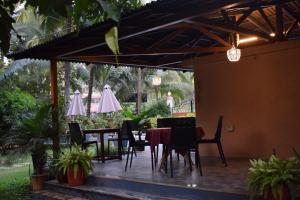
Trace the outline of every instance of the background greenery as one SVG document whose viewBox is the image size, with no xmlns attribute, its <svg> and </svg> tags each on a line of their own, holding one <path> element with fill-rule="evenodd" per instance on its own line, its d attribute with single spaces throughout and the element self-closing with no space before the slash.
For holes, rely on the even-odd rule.
<svg viewBox="0 0 300 200">
<path fill-rule="evenodd" d="M 34 116 L 45 102 L 50 102 L 50 67 L 48 61 L 22 59 L 17 61 L 6 60 L 4 56 L 7 52 L 14 52 L 32 47 L 81 28 L 110 19 L 119 22 L 122 13 L 127 12 L 142 6 L 142 0 L 109 0 L 105 1 L 99 0 L 64 0 L 60 1 L 46 0 L 41 1 L 29 0 L 0 0 L 0 24 L 2 28 L 0 36 L 0 157 L 0 199 L 29 199 L 28 189 L 29 185 L 29 166 L 31 162 L 30 153 L 23 148 L 33 138 L 21 139 L 24 129 L 24 119 Z M 124 66 L 117 67 L 104 65 L 65 63 L 59 62 L 58 67 L 58 81 L 59 93 L 60 133 L 64 134 L 67 129 L 67 123 L 71 120 L 64 115 L 70 101 L 70 96 L 77 90 L 88 93 L 88 97 L 85 102 L 87 109 L 91 107 L 91 97 L 94 92 L 102 91 L 104 85 L 109 84 L 124 108 L 130 109 L 132 113 L 141 112 L 148 110 L 151 117 L 151 125 L 156 127 L 156 117 L 170 117 L 170 110 L 166 103 L 167 92 L 172 92 L 176 106 L 180 106 L 182 103 L 193 99 L 193 74 L 174 71 L 167 71 L 148 69 L 131 68 Z M 94 115 L 86 117 L 80 117 L 76 119 L 84 128 L 119 127 L 126 117 L 120 112 L 107 115 Z M 131 97 L 137 93 L 147 93 L 147 102 L 140 104 L 136 102 L 126 102 Z M 158 88 L 152 85 L 153 76 L 161 76 L 162 83 Z M 141 81 L 141 89 L 136 85 Z M 51 117 L 49 116 L 49 126 L 51 126 Z M 95 148 L 91 148 L 91 152 L 95 152 Z M 51 155 L 51 151 L 47 150 L 48 154 Z"/>
</svg>

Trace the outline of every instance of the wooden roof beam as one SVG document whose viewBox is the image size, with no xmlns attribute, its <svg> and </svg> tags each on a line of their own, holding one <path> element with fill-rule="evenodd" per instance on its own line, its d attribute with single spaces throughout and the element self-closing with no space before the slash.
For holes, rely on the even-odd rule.
<svg viewBox="0 0 300 200">
<path fill-rule="evenodd" d="M 293 12 L 287 5 L 283 4 L 284 5 L 281 5 L 283 9 L 287 11 L 296 21 L 297 19 L 297 22 L 300 22 L 300 16 Z"/>
<path fill-rule="evenodd" d="M 193 48 L 188 48 L 168 49 L 155 49 L 157 50 L 151 49 L 137 49 L 133 52 L 128 52 L 117 56 L 120 57 L 125 57 L 144 56 L 156 56 L 163 55 L 180 54 L 199 53 L 217 53 L 224 52 L 228 49 L 225 47 L 191 47 Z M 99 54 L 97 55 L 78 55 L 74 56 L 70 55 L 71 56 L 59 57 L 62 59 L 74 58 L 83 59 L 81 58 L 87 59 L 91 58 L 91 59 L 95 58 L 114 57 L 116 56 L 112 54 Z"/>
<path fill-rule="evenodd" d="M 275 32 L 275 29 L 273 25 L 268 17 L 265 13 L 262 8 L 259 8 L 258 10 L 260 14 L 265 21 L 269 26 L 271 28 L 272 32 Z"/>
<path fill-rule="evenodd" d="M 226 47 L 230 47 L 231 45 L 226 41 L 222 38 L 216 34 L 212 32 L 200 25 L 187 23 L 183 23 L 176 26 L 183 27 L 194 29 L 199 31 L 204 34 L 208 37 L 218 42 L 224 46 Z"/>
<path fill-rule="evenodd" d="M 292 31 L 294 29 L 297 27 L 299 22 L 296 21 L 292 24 L 291 24 L 285 32 L 285 38 L 287 39 L 289 35 Z"/>
<path fill-rule="evenodd" d="M 118 63 L 114 57 L 90 57 L 84 56 L 80 57 L 76 56 L 77 57 L 65 57 L 58 59 L 62 61 L 66 61 L 73 62 L 71 61 L 78 62 L 83 62 L 98 63 L 115 65 L 132 66 L 144 66 L 148 67 L 151 66 L 150 62 L 133 61 L 127 58 L 118 58 Z"/>
<path fill-rule="evenodd" d="M 284 40 L 284 34 L 283 36 L 284 29 L 283 18 L 283 14 L 282 9 L 280 4 L 276 4 L 275 6 L 276 14 L 276 39 L 280 41 Z"/>
<path fill-rule="evenodd" d="M 126 32 L 126 30 L 122 29 L 123 24 L 126 26 L 134 24 L 136 22 L 130 21 L 130 16 L 122 18 L 120 25 L 119 34 L 119 41 L 127 39 L 136 36 L 147 33 L 167 27 L 181 22 L 186 19 L 192 19 L 209 12 L 213 12 L 222 9 L 226 9 L 236 7 L 240 5 L 244 5 L 252 0 L 245 0 L 241 1 L 233 0 L 220 0 L 216 2 L 209 2 L 204 6 L 201 4 L 197 4 L 191 8 L 190 8 L 188 4 L 184 5 L 179 4 L 173 9 L 178 10 L 175 15 L 171 15 L 167 17 L 162 18 L 158 21 L 151 23 L 145 23 L 144 26 L 137 26 L 136 29 Z M 83 48 L 78 48 L 71 51 L 65 52 L 58 56 L 64 57 L 63 56 L 69 55 L 97 47 L 101 46 L 106 45 L 105 41 L 94 44 L 88 44 Z M 160 7 L 155 9 L 156 12 L 166 12 L 171 11 L 167 8 Z"/>
<path fill-rule="evenodd" d="M 160 47 L 168 42 L 172 40 L 181 34 L 186 30 L 184 29 L 179 29 L 181 30 L 177 30 L 164 37 L 150 46 L 149 47 L 148 49 L 155 49 Z"/>
<path fill-rule="evenodd" d="M 251 7 L 251 8 L 244 12 L 244 14 L 237 20 L 236 24 L 239 25 L 244 22 L 245 19 L 249 17 L 252 13 L 254 11 L 258 8 L 256 7 Z"/>
<path fill-rule="evenodd" d="M 189 20 L 188 22 L 195 25 L 202 26 L 214 29 L 219 30 L 226 32 L 232 33 L 236 33 L 248 35 L 256 36 L 269 41 L 273 41 L 273 38 L 272 38 L 267 34 L 253 30 L 251 30 L 244 28 L 232 25 L 213 21 L 208 19 L 202 18 L 197 18 L 197 21 L 193 21 Z"/>
<path fill-rule="evenodd" d="M 255 18 L 251 16 L 250 15 L 247 19 L 249 22 L 259 28 L 259 29 L 267 34 L 269 34 L 273 31 L 272 30 L 268 30 L 265 26 L 265 25 L 260 22 Z"/>
<path fill-rule="evenodd" d="M 69 57 L 71 58 L 63 58 L 59 60 L 64 61 L 72 62 L 72 61 L 76 62 L 93 63 L 97 63 L 115 65 L 127 66 L 136 67 L 142 67 L 167 69 L 176 70 L 185 70 L 189 71 L 192 69 L 188 68 L 174 67 L 174 66 L 179 64 L 183 62 L 181 60 L 177 61 L 162 63 L 163 62 L 159 63 L 151 62 L 147 63 L 135 60 L 127 59 L 119 59 L 117 64 L 116 59 L 98 58 L 92 58 L 94 59 L 89 58 L 85 59 L 86 58 L 81 58 L 80 61 L 77 57 L 73 58 Z M 173 67 L 169 66 L 172 65 L 173 65 Z"/>
</svg>

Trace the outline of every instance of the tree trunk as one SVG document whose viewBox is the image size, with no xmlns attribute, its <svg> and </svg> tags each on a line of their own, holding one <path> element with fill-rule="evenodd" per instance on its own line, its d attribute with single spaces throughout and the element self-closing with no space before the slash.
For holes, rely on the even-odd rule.
<svg viewBox="0 0 300 200">
<path fill-rule="evenodd" d="M 154 86 L 155 95 L 156 99 L 156 101 L 159 101 L 159 86 Z"/>
<path fill-rule="evenodd" d="M 140 114 L 142 105 L 142 69 L 140 68 L 138 68 L 137 75 L 137 93 L 136 108 L 138 114 Z"/>
<path fill-rule="evenodd" d="M 87 116 L 89 117 L 91 113 L 91 108 L 92 94 L 93 90 L 94 78 L 95 65 L 91 64 L 90 67 L 91 68 L 90 71 L 89 79 L 88 90 L 87 105 Z"/>
<path fill-rule="evenodd" d="M 71 70 L 71 66 L 70 62 L 66 62 L 64 63 L 64 67 L 65 75 L 64 73 L 65 83 L 65 109 L 67 113 L 67 111 L 69 106 L 70 98 L 70 78 Z"/>
<path fill-rule="evenodd" d="M 53 142 L 52 148 L 53 152 L 53 156 L 54 158 L 58 158 L 60 152 L 59 133 L 59 121 L 58 102 L 58 93 L 57 74 L 57 60 L 55 59 L 51 59 L 51 66 L 50 70 L 51 78 L 51 93 L 52 113 L 52 123 L 54 131 L 52 138 Z"/>
</svg>

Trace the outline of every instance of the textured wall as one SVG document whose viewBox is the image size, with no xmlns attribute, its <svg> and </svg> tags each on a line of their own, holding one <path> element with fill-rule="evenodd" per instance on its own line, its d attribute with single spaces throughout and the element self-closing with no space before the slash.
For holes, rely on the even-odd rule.
<svg viewBox="0 0 300 200">
<path fill-rule="evenodd" d="M 272 153 L 272 149 L 275 148 L 280 156 L 286 157 L 292 154 L 291 148 L 295 147 L 300 150 L 300 41 L 288 41 L 290 42 L 279 43 L 250 48 L 242 50 L 242 57 L 240 61 L 236 63 L 230 63 L 224 54 L 215 55 L 202 58 L 196 58 L 186 62 L 194 66 L 195 80 L 195 84 L 197 123 L 204 128 L 208 137 L 213 137 L 216 128 L 217 118 L 220 113 L 224 116 L 223 139 L 223 144 L 226 155 L 232 157 L 264 157 L 268 156 Z M 213 145 L 201 146 L 202 155 L 211 155 L 216 153 L 216 147 Z M 229 131 L 230 127 L 234 127 L 234 132 Z"/>
</svg>

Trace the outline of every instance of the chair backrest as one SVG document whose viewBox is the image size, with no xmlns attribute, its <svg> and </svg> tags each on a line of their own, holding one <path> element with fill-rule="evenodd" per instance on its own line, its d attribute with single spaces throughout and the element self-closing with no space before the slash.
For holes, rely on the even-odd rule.
<svg viewBox="0 0 300 200">
<path fill-rule="evenodd" d="M 181 118 L 161 118 L 157 119 L 157 126 L 158 128 L 167 127 L 172 127 L 170 128 L 177 127 L 194 127 L 196 126 L 196 122 L 195 117 L 183 117 Z"/>
<path fill-rule="evenodd" d="M 221 116 L 223 115 L 219 116 L 217 127 L 215 135 L 215 139 L 218 140 L 222 139 L 221 138 L 223 123 L 223 116 Z"/>
<path fill-rule="evenodd" d="M 69 127 L 70 139 L 71 139 L 70 144 L 72 145 L 76 143 L 77 145 L 81 145 L 83 141 L 83 137 L 82 134 L 81 129 L 78 123 L 69 123 Z"/>
<path fill-rule="evenodd" d="M 195 117 L 184 117 L 180 118 L 163 118 L 157 119 L 157 127 L 161 128 L 162 127 L 171 127 L 171 145 L 176 148 L 189 148 L 195 146 L 196 141 L 196 122 Z"/>
<path fill-rule="evenodd" d="M 190 148 L 195 147 L 197 139 L 196 136 L 196 128 L 192 126 L 183 126 L 179 127 L 179 126 L 177 127 L 172 127 L 171 136 L 171 145 L 175 148 Z"/>
<path fill-rule="evenodd" d="M 133 145 L 137 142 L 136 141 L 132 132 L 134 129 L 134 124 L 132 120 L 125 120 L 125 122 L 124 120 L 121 128 L 122 138 L 122 139 L 126 139 L 125 138 L 129 140 L 129 144 L 132 145 Z"/>
</svg>

